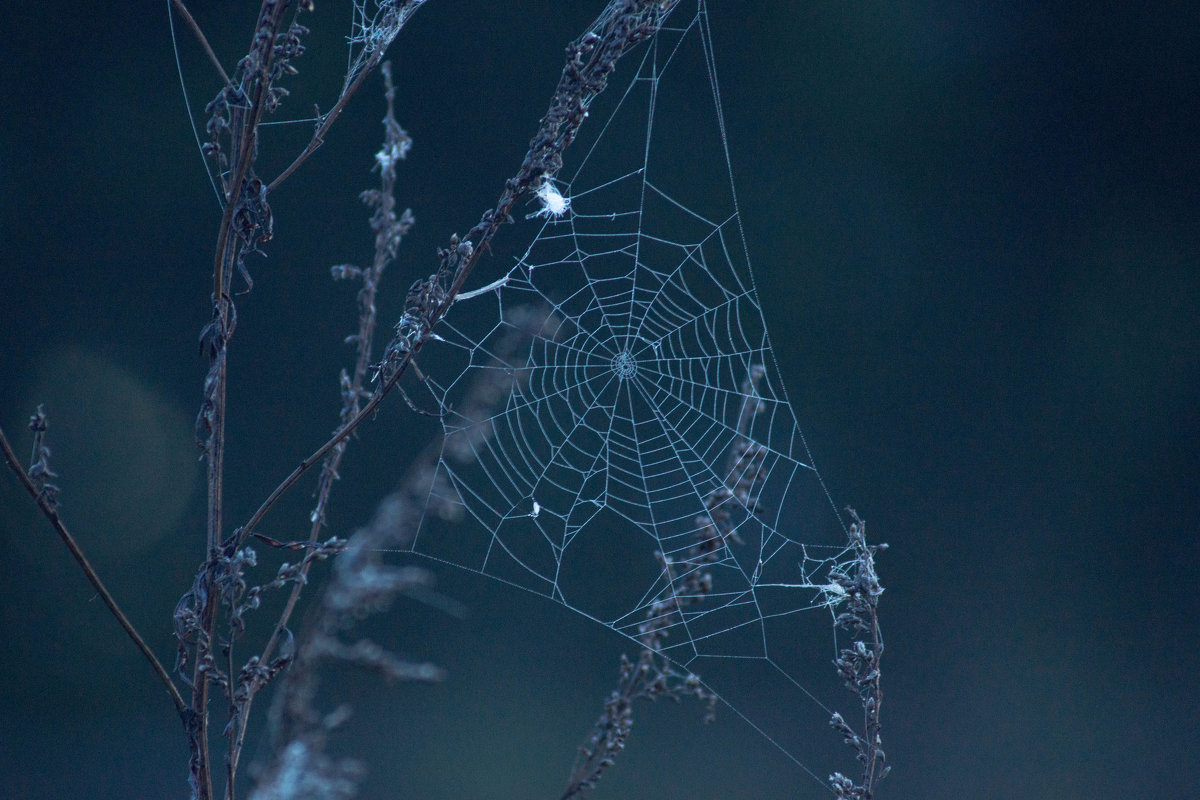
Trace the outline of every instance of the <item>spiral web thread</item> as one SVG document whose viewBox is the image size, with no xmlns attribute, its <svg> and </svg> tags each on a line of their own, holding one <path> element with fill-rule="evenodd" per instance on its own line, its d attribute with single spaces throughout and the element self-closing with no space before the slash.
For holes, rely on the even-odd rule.
<svg viewBox="0 0 1200 800">
<path fill-rule="evenodd" d="M 660 652 L 700 676 L 735 710 L 813 777 L 800 755 L 805 745 L 753 718 L 772 681 L 800 697 L 824 729 L 830 704 L 842 702 L 830 662 L 835 650 L 829 616 L 802 612 L 833 608 L 841 598 L 828 575 L 851 564 L 844 525 L 819 477 L 779 379 L 747 256 L 733 188 L 704 3 L 694 16 L 649 42 L 623 96 L 615 90 L 629 74 L 615 74 L 608 107 L 589 109 L 593 141 L 576 141 L 557 187 L 571 203 L 563 215 L 539 214 L 541 230 L 504 277 L 463 297 L 421 359 L 431 373 L 424 382 L 446 413 L 443 449 L 412 551 L 543 595 L 636 641 L 650 619 L 665 629 Z M 809 726 L 808 739 L 834 736 Z"/>
</svg>

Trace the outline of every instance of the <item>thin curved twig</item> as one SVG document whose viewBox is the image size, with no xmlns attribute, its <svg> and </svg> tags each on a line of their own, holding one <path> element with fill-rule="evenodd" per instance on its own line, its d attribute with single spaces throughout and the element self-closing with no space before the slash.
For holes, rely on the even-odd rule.
<svg viewBox="0 0 1200 800">
<path fill-rule="evenodd" d="M 0 447 L 9 466 L 37 504 L 39 509 L 51 524 L 87 578 L 122 628 L 149 662 L 154 672 L 163 683 L 180 716 L 186 720 L 187 705 L 165 669 L 113 598 L 54 508 L 39 490 L 17 457 L 2 429 L 0 429 Z"/>
<path fill-rule="evenodd" d="M 181 0 L 171 0 L 172 4 L 187 24 L 202 46 L 210 61 L 221 76 L 224 85 L 232 85 L 229 78 L 203 32 L 194 18 Z"/>
</svg>

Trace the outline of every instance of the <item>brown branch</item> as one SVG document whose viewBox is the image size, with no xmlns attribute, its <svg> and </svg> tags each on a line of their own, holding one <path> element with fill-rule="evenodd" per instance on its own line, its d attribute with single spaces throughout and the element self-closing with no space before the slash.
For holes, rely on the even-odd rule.
<svg viewBox="0 0 1200 800">
<path fill-rule="evenodd" d="M 66 527 L 53 506 L 35 484 L 18 459 L 2 429 L 0 429 L 0 447 L 9 466 L 37 504 L 42 513 L 50 523 L 104 603 L 129 637 L 149 662 L 154 672 L 163 683 L 179 714 L 186 720 L 187 706 L 164 667 L 118 605 L 103 583 L 78 544 Z"/>
<path fill-rule="evenodd" d="M 321 119 L 320 123 L 306 147 L 267 187 L 268 195 L 290 176 L 323 144 L 325 135 L 366 78 L 381 62 L 391 42 L 424 0 L 408 0 L 392 10 L 395 15 L 393 23 L 387 27 L 386 35 L 383 40 L 375 42 L 371 45 L 371 52 L 352 79 L 348 81 L 335 104 Z"/>
<path fill-rule="evenodd" d="M 365 69 L 353 82 L 347 90 L 343 92 L 333 107 L 321 117 L 321 122 L 307 146 L 267 187 L 268 194 L 273 191 L 302 165 L 324 142 L 324 136 L 348 103 L 350 98 L 357 90 L 368 73 Z"/>
<path fill-rule="evenodd" d="M 181 0 L 172 0 L 172 4 L 180 14 L 198 39 L 209 59 L 220 75 L 224 84 L 231 85 L 230 80 L 203 32 L 184 4 Z"/>
<path fill-rule="evenodd" d="M 221 544 L 221 523 L 223 503 L 223 468 L 228 339 L 232 331 L 230 288 L 233 267 L 240 245 L 233 233 L 234 216 L 242 203 L 243 187 L 250 173 L 255 152 L 257 129 L 265 107 L 276 40 L 287 3 L 263 0 L 250 50 L 252 73 L 240 75 L 242 84 L 253 83 L 253 97 L 248 111 L 236 110 L 237 125 L 230 129 L 235 151 L 232 174 L 223 187 L 224 210 L 219 229 L 213 267 L 213 298 L 216 333 L 209 376 L 206 380 L 205 401 L 209 408 L 208 439 L 206 443 L 208 503 L 206 565 L 202 579 L 204 583 L 204 604 L 201 610 L 201 630 L 192 680 L 191 726 L 189 732 L 196 792 L 200 800 L 212 800 L 211 756 L 208 739 L 208 705 L 210 680 L 205 671 L 208 661 L 205 657 L 215 639 L 218 600 L 211 567 Z"/>
</svg>

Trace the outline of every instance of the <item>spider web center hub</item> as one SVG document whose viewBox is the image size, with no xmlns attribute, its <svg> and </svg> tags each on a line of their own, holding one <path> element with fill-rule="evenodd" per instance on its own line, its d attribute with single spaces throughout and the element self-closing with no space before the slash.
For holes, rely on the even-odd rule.
<svg viewBox="0 0 1200 800">
<path fill-rule="evenodd" d="M 625 380 L 633 378 L 638 373 L 638 364 L 634 355 L 627 350 L 623 350 L 613 357 L 612 362 L 612 368 L 620 380 Z"/>
</svg>

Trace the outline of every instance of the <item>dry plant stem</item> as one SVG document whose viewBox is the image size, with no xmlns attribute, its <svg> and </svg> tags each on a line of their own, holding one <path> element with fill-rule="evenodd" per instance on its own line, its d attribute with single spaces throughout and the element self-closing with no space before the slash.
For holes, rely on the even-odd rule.
<svg viewBox="0 0 1200 800">
<path fill-rule="evenodd" d="M 882 697 L 880 665 L 884 644 L 878 617 L 878 600 L 883 591 L 875 569 L 874 554 L 887 548 L 886 544 L 868 545 L 865 535 L 865 524 L 852 509 L 847 509 L 852 521 L 847 540 L 857 556 L 850 566 L 832 571 L 830 580 L 842 589 L 845 600 L 841 610 L 835 618 L 835 627 L 851 632 L 853 641 L 841 650 L 834 662 L 845 687 L 858 695 L 863 712 L 862 734 L 857 733 L 837 712 L 832 715 L 830 724 L 856 752 L 862 768 L 858 784 L 841 773 L 830 775 L 830 782 L 836 796 L 842 800 L 872 800 L 876 786 L 890 771 L 882 746 L 880 716 Z"/>
<path fill-rule="evenodd" d="M 287 3 L 263 1 L 250 51 L 260 50 L 257 73 L 242 80 L 253 80 L 254 92 L 248 111 L 235 110 L 238 124 L 233 127 L 235 157 L 230 177 L 223 187 L 225 204 L 218 234 L 214 263 L 214 284 L 213 297 L 220 334 L 210 399 L 212 404 L 209 436 L 206 446 L 208 501 L 207 546 L 206 561 L 214 557 L 221 543 L 225 404 L 228 337 L 230 333 L 230 287 L 238 243 L 232 232 L 234 216 L 239 205 L 243 186 L 250 171 L 254 153 L 257 128 L 262 116 L 275 40 Z M 212 800 L 212 791 L 207 712 L 210 682 L 203 671 L 204 659 L 197 657 L 192 680 L 193 690 L 190 739 L 193 750 L 195 791 L 199 800 Z M 201 614 L 203 631 L 209 648 L 216 639 L 217 595 L 210 570 L 205 570 L 206 600 Z"/>
<path fill-rule="evenodd" d="M 187 706 L 164 667 L 149 648 L 108 591 L 81 549 L 60 518 L 56 510 L 43 497 L 16 456 L 4 432 L 0 428 L 0 444 L 6 461 L 26 489 L 34 499 L 42 513 L 48 520 L 104 603 L 130 638 L 150 663 L 151 667 L 162 682 L 181 716 L 185 715 Z"/>
<path fill-rule="evenodd" d="M 202 46 L 210 61 L 220 75 L 225 85 L 230 85 L 230 81 L 206 37 L 184 4 L 181 0 L 172 0 L 172 4 L 187 24 Z"/>
<path fill-rule="evenodd" d="M 235 243 L 232 233 L 232 223 L 242 188 L 252 164 L 258 125 L 262 117 L 271 61 L 274 49 L 271 45 L 278 31 L 286 3 L 274 3 L 264 0 L 255 36 L 265 29 L 270 33 L 265 47 L 252 43 L 251 53 L 258 46 L 266 53 L 260 61 L 258 73 L 254 78 L 255 92 L 249 110 L 233 130 L 238 144 L 231 174 L 224 187 L 225 206 L 219 230 L 214 265 L 214 301 L 225 306 L 223 317 L 229 313 L 227 308 Z M 269 4 L 274 14 L 265 20 L 262 16 Z"/>
</svg>

